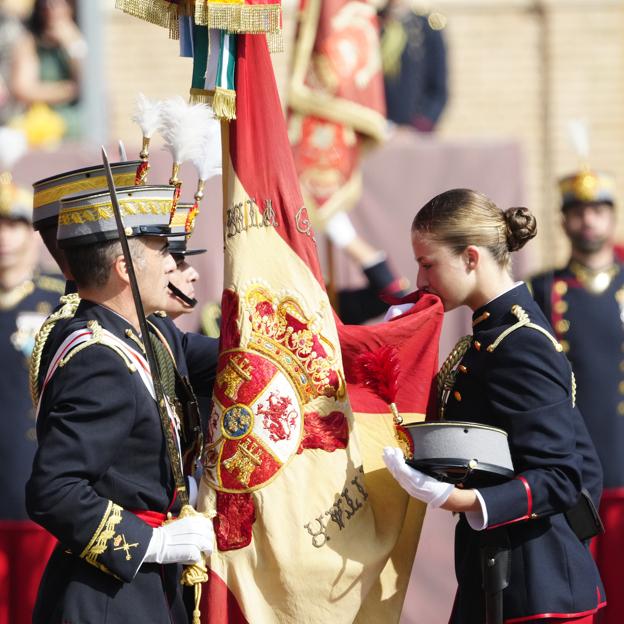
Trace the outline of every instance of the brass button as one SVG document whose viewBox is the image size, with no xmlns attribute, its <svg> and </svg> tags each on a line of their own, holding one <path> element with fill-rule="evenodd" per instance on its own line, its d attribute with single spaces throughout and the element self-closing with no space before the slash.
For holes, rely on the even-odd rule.
<svg viewBox="0 0 624 624">
<path fill-rule="evenodd" d="M 458 367 L 458 369 L 461 373 L 466 374 L 468 373 L 468 369 L 465 365 L 461 364 Z"/>
<path fill-rule="evenodd" d="M 453 394 L 454 398 L 459 402 L 462 400 L 462 396 L 461 396 L 460 392 L 456 391 Z"/>
<path fill-rule="evenodd" d="M 568 351 L 569 353 L 570 347 L 569 342 L 566 340 L 561 340 L 560 342 L 563 352 L 567 353 Z"/>
<path fill-rule="evenodd" d="M 35 441 L 37 440 L 36 429 L 32 427 L 29 427 L 26 433 L 26 438 L 30 441 Z"/>
<path fill-rule="evenodd" d="M 621 372 L 624 372 L 624 360 L 620 362 L 619 368 Z"/>
<path fill-rule="evenodd" d="M 620 381 L 618 386 L 620 394 L 624 394 L 624 381 Z"/>
<path fill-rule="evenodd" d="M 567 293 L 568 287 L 566 282 L 562 281 L 556 281 L 554 285 L 554 289 L 557 294 L 559 295 L 563 295 Z"/>
<path fill-rule="evenodd" d="M 561 334 L 566 333 L 569 329 L 570 324 L 568 320 L 566 319 L 561 319 L 556 323 L 555 328 L 557 332 Z"/>
<path fill-rule="evenodd" d="M 620 415 L 624 415 L 624 401 L 621 401 L 618 405 L 618 414 Z"/>
<path fill-rule="evenodd" d="M 481 347 L 481 343 L 479 341 L 475 340 L 473 344 L 474 344 L 475 349 L 478 351 L 480 351 Z"/>
<path fill-rule="evenodd" d="M 564 314 L 568 309 L 568 305 L 566 301 L 560 300 L 556 302 L 555 301 L 554 309 L 555 313 L 560 314 Z"/>
</svg>

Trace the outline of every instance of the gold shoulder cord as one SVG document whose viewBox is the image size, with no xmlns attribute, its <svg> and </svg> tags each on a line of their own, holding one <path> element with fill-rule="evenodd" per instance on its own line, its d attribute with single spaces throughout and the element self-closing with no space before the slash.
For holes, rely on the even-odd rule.
<svg viewBox="0 0 624 624">
<path fill-rule="evenodd" d="M 96 320 L 91 320 L 87 322 L 87 327 L 92 333 L 91 337 L 77 346 L 71 349 L 69 353 L 59 361 L 58 367 L 64 367 L 73 357 L 86 348 L 95 344 L 99 344 L 107 347 L 114 351 L 124 362 L 131 373 L 135 372 L 137 368 L 123 350 L 104 335 L 102 333 L 102 327 Z"/>
<path fill-rule="evenodd" d="M 523 327 L 527 327 L 538 331 L 547 337 L 551 342 L 557 352 L 562 352 L 563 348 L 559 342 L 546 330 L 540 326 L 531 322 L 529 317 L 525 310 L 520 306 L 516 304 L 511 309 L 512 314 L 518 318 L 518 322 L 501 333 L 495 341 L 487 349 L 488 352 L 493 352 L 506 337 L 514 331 Z M 576 404 L 576 392 L 577 388 L 575 376 L 573 371 L 571 371 L 571 384 L 572 404 L 573 408 Z"/>
<path fill-rule="evenodd" d="M 487 347 L 487 352 L 493 352 L 505 338 L 515 331 L 523 327 L 527 327 L 538 331 L 548 338 L 558 352 L 562 352 L 563 348 L 556 339 L 546 330 L 540 326 L 531 322 L 529 317 L 525 310 L 517 304 L 511 307 L 511 312 L 518 320 L 518 322 L 502 332 L 492 344 Z"/>
<path fill-rule="evenodd" d="M 34 346 L 31 356 L 29 368 L 29 379 L 31 396 L 34 406 L 37 406 L 39 399 L 39 377 L 42 353 L 51 332 L 59 320 L 64 319 L 73 318 L 80 302 L 79 296 L 75 293 L 71 293 L 60 297 L 60 301 L 63 305 L 54 313 L 49 316 L 44 322 L 35 337 Z"/>
<path fill-rule="evenodd" d="M 468 334 L 460 339 L 447 357 L 436 377 L 436 381 L 439 403 L 439 418 L 443 420 L 446 405 L 450 392 L 455 382 L 458 365 L 472 344 L 473 336 Z"/>
</svg>

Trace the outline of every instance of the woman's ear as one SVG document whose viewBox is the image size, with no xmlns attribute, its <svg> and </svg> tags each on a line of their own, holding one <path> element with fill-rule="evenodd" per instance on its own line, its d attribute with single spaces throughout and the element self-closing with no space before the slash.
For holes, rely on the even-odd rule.
<svg viewBox="0 0 624 624">
<path fill-rule="evenodd" d="M 479 262 L 480 256 L 479 251 L 477 247 L 473 245 L 469 245 L 463 252 L 465 262 L 468 270 L 475 270 Z"/>
</svg>

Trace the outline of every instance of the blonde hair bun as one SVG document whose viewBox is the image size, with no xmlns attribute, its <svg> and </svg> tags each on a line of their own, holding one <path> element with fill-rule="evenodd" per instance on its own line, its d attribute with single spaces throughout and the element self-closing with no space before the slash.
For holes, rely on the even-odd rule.
<svg viewBox="0 0 624 624">
<path fill-rule="evenodd" d="M 510 252 L 516 251 L 520 249 L 530 240 L 536 236 L 537 232 L 537 224 L 534 216 L 529 209 L 522 207 L 512 207 L 504 211 L 504 216 L 507 228 L 506 239 L 507 237 L 507 247 Z"/>
</svg>

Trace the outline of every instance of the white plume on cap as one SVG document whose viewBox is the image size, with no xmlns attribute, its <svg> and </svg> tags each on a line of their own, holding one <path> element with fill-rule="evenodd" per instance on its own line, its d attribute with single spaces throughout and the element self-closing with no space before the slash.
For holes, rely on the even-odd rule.
<svg viewBox="0 0 624 624">
<path fill-rule="evenodd" d="M 28 146 L 26 137 L 21 131 L 6 127 L 0 127 L 0 173 L 6 171 L 11 171 L 16 162 L 27 152 Z"/>
<path fill-rule="evenodd" d="M 180 96 L 163 101 L 162 114 L 163 125 L 162 134 L 165 143 L 165 147 L 172 155 L 175 164 L 180 164 L 189 160 L 196 160 L 201 157 L 203 146 L 208 136 L 208 124 L 212 119 L 211 110 L 204 104 L 189 104 Z"/>
<path fill-rule="evenodd" d="M 580 161 L 585 164 L 589 162 L 589 133 L 586 121 L 585 120 L 579 119 L 572 119 L 568 121 L 568 134 L 573 147 Z"/>
<path fill-rule="evenodd" d="M 152 138 L 153 134 L 161 130 L 162 124 L 161 114 L 163 102 L 151 100 L 141 93 L 137 95 L 136 107 L 136 111 L 132 118 L 133 121 L 139 125 L 145 138 Z"/>
<path fill-rule="evenodd" d="M 205 126 L 200 131 L 203 137 L 203 142 L 199 147 L 198 152 L 190 159 L 197 170 L 199 180 L 205 181 L 222 173 L 222 163 L 221 140 L 220 122 L 212 115 L 205 120 Z"/>
</svg>

